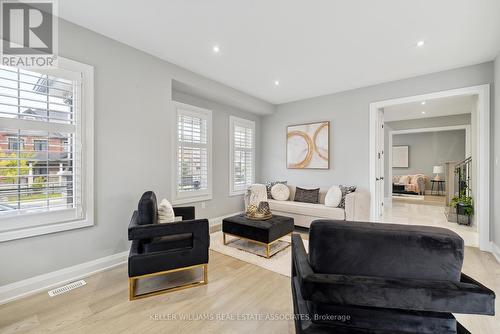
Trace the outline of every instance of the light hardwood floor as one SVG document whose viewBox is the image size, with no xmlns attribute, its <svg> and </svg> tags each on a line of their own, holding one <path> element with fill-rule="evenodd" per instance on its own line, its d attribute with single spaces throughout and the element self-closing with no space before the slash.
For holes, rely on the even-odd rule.
<svg viewBox="0 0 500 334">
<path fill-rule="evenodd" d="M 209 284 L 189 289 L 129 302 L 127 288 L 127 267 L 123 265 L 87 278 L 88 285 L 65 294 L 50 299 L 46 293 L 42 293 L 0 306 L 0 333 L 263 333 L 294 333 L 293 320 L 269 321 L 226 321 L 206 320 L 192 321 L 168 320 L 169 316 L 191 315 L 266 314 L 291 315 L 292 309 L 291 291 L 289 278 L 216 252 L 210 251 Z M 490 253 L 481 252 L 476 248 L 466 248 L 465 262 L 463 271 L 497 292 L 500 296 L 500 266 Z M 456 316 L 472 333 L 487 334 L 500 334 L 500 316 L 493 317 L 481 316 Z M 500 306 L 497 299 L 497 311 Z"/>
<path fill-rule="evenodd" d="M 446 218 L 444 206 L 429 205 L 427 204 L 396 201 L 392 201 L 392 203 L 388 203 L 385 205 L 383 221 L 389 223 L 416 225 L 421 225 L 432 226 L 450 229 L 455 232 L 463 238 L 466 246 L 478 247 L 479 242 L 479 238 L 476 226 L 470 226 L 460 225 L 455 222 L 449 222 Z"/>
<path fill-rule="evenodd" d="M 418 200 L 406 197 L 398 196 L 393 196 L 392 199 L 393 202 L 409 203 L 418 204 L 430 205 L 441 206 L 445 206 L 445 197 L 443 196 L 425 195 L 423 199 L 422 200 Z"/>
</svg>

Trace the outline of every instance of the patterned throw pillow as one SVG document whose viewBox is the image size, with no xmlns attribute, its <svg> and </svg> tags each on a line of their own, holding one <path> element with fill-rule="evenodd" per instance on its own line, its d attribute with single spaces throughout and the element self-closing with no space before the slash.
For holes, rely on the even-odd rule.
<svg viewBox="0 0 500 334">
<path fill-rule="evenodd" d="M 342 198 L 339 205 L 338 204 L 338 208 L 341 208 L 345 209 L 345 201 L 347 194 L 354 192 L 355 192 L 357 187 L 355 186 L 347 186 L 339 185 L 340 188 L 342 193 Z"/>
<path fill-rule="evenodd" d="M 273 199 L 271 192 L 271 188 L 276 184 L 282 184 L 286 185 L 287 183 L 287 181 L 268 181 L 270 182 L 266 182 L 267 198 L 269 199 Z"/>
<path fill-rule="evenodd" d="M 294 201 L 298 202 L 313 203 L 319 203 L 319 192 L 320 188 L 312 189 L 305 189 L 298 187 L 296 187 L 296 189 Z"/>
<path fill-rule="evenodd" d="M 289 197 L 290 193 L 288 186 L 280 183 L 274 185 L 271 189 L 272 198 L 275 200 L 282 201 L 287 201 Z"/>
</svg>

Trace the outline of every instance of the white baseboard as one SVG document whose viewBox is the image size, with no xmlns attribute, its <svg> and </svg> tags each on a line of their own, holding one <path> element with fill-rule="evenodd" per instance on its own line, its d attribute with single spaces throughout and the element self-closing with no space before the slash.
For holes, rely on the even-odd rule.
<svg viewBox="0 0 500 334">
<path fill-rule="evenodd" d="M 222 220 L 225 218 L 229 217 L 243 213 L 243 211 L 239 211 L 241 212 L 237 212 L 228 214 L 218 217 L 210 218 L 209 221 L 209 226 L 211 227 L 216 226 L 222 224 Z"/>
<path fill-rule="evenodd" d="M 0 286 L 0 305 L 18 299 L 63 285 L 73 281 L 78 280 L 83 278 L 127 262 L 128 255 L 129 251 L 119 253 L 87 262 L 30 278 L 2 286 Z M 222 216 L 209 219 L 209 223 L 210 227 L 221 225 L 224 218 L 242 213 L 240 211 L 235 213 L 227 214 Z"/>
<path fill-rule="evenodd" d="M 491 244 L 491 252 L 499 264 L 500 264 L 500 247 L 494 243 L 492 241 Z"/>
<path fill-rule="evenodd" d="M 30 278 L 2 286 L 0 286 L 0 305 L 18 299 L 46 290 L 75 281 L 121 264 L 126 263 L 129 251 L 119 253 L 115 254 L 87 262 Z"/>
</svg>

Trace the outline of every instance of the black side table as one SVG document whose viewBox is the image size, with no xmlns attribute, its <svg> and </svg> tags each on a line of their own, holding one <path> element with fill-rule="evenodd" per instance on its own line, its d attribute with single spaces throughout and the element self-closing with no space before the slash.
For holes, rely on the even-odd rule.
<svg viewBox="0 0 500 334">
<path fill-rule="evenodd" d="M 445 196 L 445 181 L 443 180 L 431 180 L 431 194 L 435 194 L 438 196 Z M 437 189 L 435 192 L 435 188 L 437 185 Z"/>
</svg>

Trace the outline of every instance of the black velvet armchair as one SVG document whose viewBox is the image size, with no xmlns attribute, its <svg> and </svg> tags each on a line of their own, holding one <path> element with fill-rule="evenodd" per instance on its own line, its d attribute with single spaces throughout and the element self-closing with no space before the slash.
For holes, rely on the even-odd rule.
<svg viewBox="0 0 500 334">
<path fill-rule="evenodd" d="M 174 208 L 175 216 L 182 216 L 182 221 L 178 222 L 159 224 L 157 216 L 157 201 L 154 192 L 148 191 L 142 195 L 137 209 L 133 214 L 128 229 L 128 239 L 132 241 L 128 262 L 129 284 L 129 299 L 131 300 L 166 292 L 208 283 L 208 271 L 209 227 L 207 219 L 195 219 L 195 207 L 180 207 Z M 137 295 L 135 293 L 137 279 L 167 274 L 179 271 L 193 269 L 200 266 L 203 270 L 203 280 L 185 285 Z"/>
<path fill-rule="evenodd" d="M 429 334 L 464 334 L 469 332 L 457 322 L 452 313 L 494 315 L 495 293 L 461 272 L 464 252 L 463 240 L 452 231 L 435 227 L 320 220 L 311 224 L 309 242 L 309 254 L 307 254 L 299 234 L 292 235 L 292 287 L 296 333 L 318 333 Z"/>
</svg>

